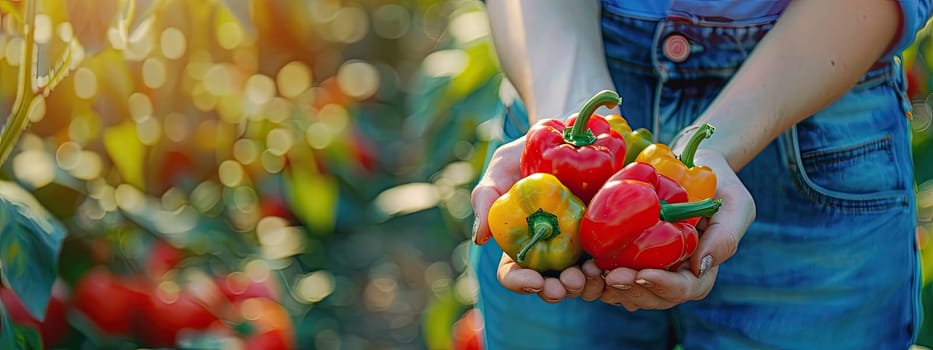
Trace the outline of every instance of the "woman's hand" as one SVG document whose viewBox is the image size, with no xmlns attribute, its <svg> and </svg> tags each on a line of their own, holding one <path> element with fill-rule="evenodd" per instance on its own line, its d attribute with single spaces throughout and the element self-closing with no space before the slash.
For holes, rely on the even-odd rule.
<svg viewBox="0 0 933 350">
<path fill-rule="evenodd" d="M 562 271 L 558 277 L 545 277 L 535 270 L 523 268 L 511 259 L 508 255 L 503 253 L 500 262 L 497 275 L 499 282 L 506 288 L 514 292 L 522 294 L 536 294 L 543 300 L 550 303 L 559 302 L 566 298 L 580 297 L 587 301 L 591 301 L 600 297 L 604 289 L 604 282 L 601 276 L 601 271 L 590 258 L 581 266 L 572 266 Z"/>
<path fill-rule="evenodd" d="M 648 269 L 638 271 L 626 268 L 618 268 L 606 272 L 605 277 L 606 288 L 600 299 L 608 304 L 620 305 L 631 311 L 642 309 L 667 309 L 691 300 L 704 299 L 712 289 L 720 264 L 735 254 L 739 242 L 755 217 L 755 204 L 750 194 L 721 153 L 710 150 L 701 150 L 696 153 L 695 162 L 711 167 L 717 175 L 717 186 L 716 197 L 722 199 L 722 206 L 715 216 L 702 220 L 698 226 L 702 233 L 697 250 L 691 258 L 689 264 L 677 271 L 671 271 Z"/>
<path fill-rule="evenodd" d="M 537 271 L 521 267 L 504 253 L 499 265 L 497 277 L 503 286 L 517 293 L 527 294 L 534 293 L 546 301 L 552 303 L 560 301 L 566 298 L 581 297 L 589 301 L 594 300 L 600 296 L 604 286 L 600 271 L 590 259 L 579 267 L 573 266 L 562 271 L 558 277 L 544 277 Z M 519 162 L 525 139 L 523 137 L 502 146 L 494 153 L 486 171 L 472 193 L 472 200 L 475 216 L 473 231 L 473 242 L 479 245 L 485 244 L 491 237 L 487 216 L 493 202 L 512 187 L 520 178 Z"/>
</svg>

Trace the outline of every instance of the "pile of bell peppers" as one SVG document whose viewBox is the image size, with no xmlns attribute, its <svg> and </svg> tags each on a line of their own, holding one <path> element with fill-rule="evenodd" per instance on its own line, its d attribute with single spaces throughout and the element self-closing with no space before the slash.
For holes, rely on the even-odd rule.
<svg viewBox="0 0 933 350">
<path fill-rule="evenodd" d="M 700 218 L 714 215 L 722 201 L 713 199 L 716 183 L 715 173 L 710 168 L 693 164 L 693 156 L 702 140 L 711 136 L 714 129 L 708 124 L 701 125 L 687 143 L 681 155 L 676 157 L 667 145 L 653 142 L 653 135 L 646 129 L 633 130 L 621 115 L 603 116 L 593 112 L 601 106 L 612 108 L 621 103 L 620 95 L 607 89 L 596 94 L 575 114 L 562 121 L 555 119 L 544 119 L 529 129 L 520 161 L 521 179 L 495 201 L 488 213 L 489 228 L 498 245 L 519 265 L 542 272 L 560 271 L 590 256 L 601 269 L 624 268 L 677 270 L 696 250 L 699 238 L 696 226 Z"/>
</svg>

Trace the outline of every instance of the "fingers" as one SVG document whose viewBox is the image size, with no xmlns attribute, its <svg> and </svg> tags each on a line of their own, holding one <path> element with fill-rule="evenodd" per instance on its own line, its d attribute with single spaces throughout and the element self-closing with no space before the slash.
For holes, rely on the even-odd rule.
<svg viewBox="0 0 933 350">
<path fill-rule="evenodd" d="M 491 236 L 487 219 L 489 209 L 495 200 L 507 191 L 514 183 L 520 179 L 520 160 L 525 138 L 523 137 L 504 145 L 495 151 L 484 174 L 477 185 L 473 190 L 471 198 L 474 210 L 473 241 L 479 245 L 485 244 Z"/>
<path fill-rule="evenodd" d="M 700 237 L 697 249 L 690 261 L 691 269 L 696 276 L 701 276 L 712 267 L 720 264 L 734 255 L 738 248 L 739 243 L 742 237 L 755 218 L 755 205 L 750 193 L 739 183 L 735 183 L 717 189 L 717 194 L 722 200 L 723 205 L 715 215 L 707 220 L 705 230 Z"/>
<path fill-rule="evenodd" d="M 566 297 L 571 298 L 579 297 L 582 293 L 584 289 L 586 281 L 586 277 L 579 267 L 570 267 L 561 272 L 559 279 L 566 292 Z"/>
<path fill-rule="evenodd" d="M 498 281 L 508 290 L 522 294 L 536 294 L 543 300 L 550 303 L 559 302 L 566 298 L 573 298 L 583 296 L 585 300 L 592 301 L 599 297 L 603 290 L 602 278 L 600 276 L 600 271 L 590 260 L 581 267 L 570 267 L 561 272 L 558 278 L 545 278 L 537 271 L 521 267 L 508 254 L 503 253 L 497 272 Z"/>
<path fill-rule="evenodd" d="M 534 293 L 539 293 L 544 290 L 545 282 L 543 276 L 539 273 L 531 269 L 527 269 L 522 267 L 512 260 L 508 255 L 503 253 L 497 272 L 497 276 L 499 281 L 505 288 L 517 293 L 525 294 Z"/>
<path fill-rule="evenodd" d="M 605 303 L 624 307 L 629 311 L 635 311 L 641 308 L 646 301 L 644 298 L 651 298 L 650 294 L 643 288 L 635 284 L 636 271 L 628 268 L 617 268 L 607 272 L 604 278 L 606 285 L 604 292 L 600 297 L 600 300 Z"/>
<path fill-rule="evenodd" d="M 722 205 L 717 213 L 711 217 L 702 221 L 696 227 L 703 231 L 698 242 L 698 246 L 689 263 L 691 269 L 695 276 L 701 276 L 708 272 L 710 268 L 717 266 L 735 254 L 739 243 L 747 229 L 755 219 L 756 211 L 754 200 L 721 153 L 705 149 L 703 153 L 698 153 L 698 160 L 713 169 L 717 175 L 717 185 L 716 196 L 722 200 Z"/>
<path fill-rule="evenodd" d="M 472 191 L 472 203 L 475 215 L 472 238 L 474 243 L 478 245 L 484 245 L 491 237 L 491 232 L 488 223 L 488 213 L 490 208 L 497 198 L 503 194 L 500 189 L 491 186 L 483 185 L 479 185 Z"/>
<path fill-rule="evenodd" d="M 605 287 L 604 281 L 601 275 L 602 271 L 595 264 L 591 258 L 583 264 L 581 269 L 585 277 L 585 283 L 583 291 L 581 294 L 581 298 L 586 301 L 593 301 L 600 297 Z"/>
<path fill-rule="evenodd" d="M 712 288 L 718 267 L 712 267 L 707 273 L 698 278 L 691 272 L 687 270 L 681 270 L 674 272 L 662 270 L 648 269 L 639 271 L 636 276 L 635 283 L 640 286 L 645 288 L 654 295 L 662 299 L 671 306 L 676 305 L 692 300 L 698 300 L 704 298 Z"/>
<path fill-rule="evenodd" d="M 641 309 L 668 309 L 691 300 L 698 300 L 706 297 L 713 286 L 718 268 L 713 266 L 707 274 L 700 278 L 695 277 L 690 271 L 685 269 L 674 272 L 662 270 L 649 269 L 637 271 L 625 268 L 618 268 L 611 271 L 605 277 L 607 287 L 600 299 L 604 302 L 625 307 L 629 311 Z"/>
<path fill-rule="evenodd" d="M 555 303 L 559 302 L 564 299 L 567 295 L 567 291 L 563 285 L 560 280 L 553 278 L 547 278 L 544 282 L 544 287 L 542 292 L 538 293 L 539 297 L 543 300 L 549 303 Z"/>
</svg>

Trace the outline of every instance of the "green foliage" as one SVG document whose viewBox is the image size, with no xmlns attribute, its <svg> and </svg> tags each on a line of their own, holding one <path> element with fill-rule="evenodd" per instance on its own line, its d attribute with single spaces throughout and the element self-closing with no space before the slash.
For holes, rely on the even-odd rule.
<svg viewBox="0 0 933 350">
<path fill-rule="evenodd" d="M 5 349 L 36 350 L 43 349 L 41 337 L 37 329 L 31 327 L 19 326 L 13 324 L 5 307 L 0 302 L 0 348 Z"/>
<path fill-rule="evenodd" d="M 7 284 L 20 298 L 32 316 L 42 320 L 51 292 L 51 287 L 57 275 L 58 258 L 66 233 L 64 227 L 53 217 L 27 192 L 16 184 L 0 181 L 0 247 L 0 272 Z"/>
</svg>

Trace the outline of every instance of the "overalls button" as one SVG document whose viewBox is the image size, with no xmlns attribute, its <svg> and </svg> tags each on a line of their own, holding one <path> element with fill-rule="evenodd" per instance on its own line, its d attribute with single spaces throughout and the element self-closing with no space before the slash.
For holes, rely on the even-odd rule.
<svg viewBox="0 0 933 350">
<path fill-rule="evenodd" d="M 663 53 L 671 61 L 678 63 L 685 61 L 690 56 L 690 44 L 684 36 L 677 34 L 673 34 L 666 38 L 663 45 Z"/>
</svg>

